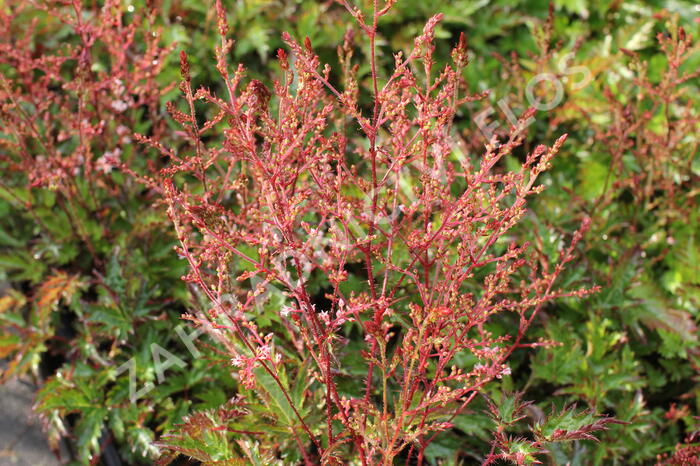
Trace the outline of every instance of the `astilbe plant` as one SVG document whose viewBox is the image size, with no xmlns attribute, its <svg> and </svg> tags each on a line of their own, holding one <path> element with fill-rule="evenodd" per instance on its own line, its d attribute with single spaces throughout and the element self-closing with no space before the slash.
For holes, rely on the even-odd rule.
<svg viewBox="0 0 700 466">
<path fill-rule="evenodd" d="M 143 111 L 150 131 L 159 135 L 165 120 L 156 117 L 161 93 L 156 79 L 168 50 L 160 46 L 160 33 L 148 17 L 132 14 L 128 21 L 119 1 L 107 0 L 102 6 L 86 7 L 78 0 L 30 2 L 10 0 L 0 10 L 0 141 L 0 167 L 4 173 L 0 185 L 3 197 L 14 204 L 22 215 L 30 216 L 38 233 L 33 258 L 63 264 L 71 260 L 103 272 L 104 255 L 115 246 L 107 243 L 107 250 L 102 250 L 94 244 L 109 235 L 107 226 L 114 218 L 108 204 L 120 194 L 125 195 L 124 187 L 111 176 L 112 166 L 122 158 L 134 155 L 130 129 L 142 122 Z M 15 362 L 28 360 L 27 351 L 39 349 L 41 340 L 52 335 L 33 335 L 21 351 L 14 352 Z M 83 249 L 83 256 L 67 244 L 74 237 Z M 42 256 L 47 251 L 53 251 L 60 242 L 63 247 L 50 259 Z M 17 371 L 13 362 L 3 375 L 6 379 Z M 64 43 L 57 43 L 49 37 L 55 34 L 64 37 Z M 55 207 L 56 215 L 46 215 L 46 207 Z M 61 282 L 62 273 L 57 272 L 50 280 Z M 43 290 L 34 292 L 39 307 Z M 59 226 L 64 218 L 69 226 L 69 232 Z"/>
<path fill-rule="evenodd" d="M 24 178 L 28 191 L 26 199 L 19 197 L 5 184 L 5 191 L 27 210 L 46 232 L 46 225 L 33 213 L 35 201 L 31 189 L 44 188 L 57 194 L 57 203 L 68 218 L 75 234 L 80 237 L 93 260 L 99 261 L 99 255 L 85 226 L 85 213 L 102 210 L 97 190 L 120 191 L 109 174 L 122 157 L 132 157 L 132 129 L 145 119 L 153 135 L 160 135 L 165 121 L 157 117 L 160 98 L 167 89 L 161 89 L 156 79 L 169 49 L 160 46 L 160 31 L 152 23 L 152 18 L 138 14 L 126 20 L 120 1 L 109 0 L 88 10 L 79 0 L 52 0 L 37 2 L 9 1 L 0 12 L 2 27 L 0 38 L 0 115 L 7 137 L 0 139 L 0 163 L 7 174 Z M 63 28 L 72 40 L 64 44 L 34 43 Z"/>
<path fill-rule="evenodd" d="M 698 176 L 694 167 L 698 145 L 697 131 L 700 121 L 696 109 L 693 87 L 700 73 L 692 66 L 697 57 L 698 47 L 693 38 L 667 11 L 654 15 L 655 25 L 664 31 L 656 34 L 656 45 L 652 50 L 655 70 L 650 70 L 650 60 L 639 51 L 619 47 L 617 59 L 604 74 L 594 62 L 585 68 L 589 78 L 569 84 L 571 96 L 547 116 L 549 130 L 585 122 L 585 129 L 592 133 L 592 138 L 584 143 L 609 156 L 609 168 L 605 173 L 603 191 L 591 206 L 584 206 L 582 210 L 597 212 L 619 201 L 620 194 L 624 192 L 632 196 L 634 204 L 644 212 L 652 212 L 662 224 L 690 216 L 696 206 Z M 499 55 L 510 90 L 509 100 L 521 108 L 526 100 L 524 93 L 532 66 L 536 72 L 550 74 L 561 80 L 567 79 L 560 69 L 565 59 L 579 50 L 584 38 L 579 38 L 565 55 L 561 40 L 555 43 L 553 36 L 554 13 L 550 5 L 549 17 L 537 38 L 538 53 L 530 55 L 527 67 L 515 53 L 509 61 Z M 582 92 L 576 99 L 575 91 L 586 83 L 601 89 L 599 94 Z M 599 215 L 596 220 L 606 218 Z"/>
<path fill-rule="evenodd" d="M 657 465 L 672 466 L 697 466 L 700 462 L 700 445 L 697 441 L 698 435 L 696 431 L 686 436 L 684 444 L 677 444 L 675 450 L 672 455 L 659 455 L 657 459 Z"/>
<path fill-rule="evenodd" d="M 481 97 L 467 94 L 460 72 L 468 61 L 464 34 L 452 52 L 453 64 L 435 69 L 433 37 L 441 15 L 431 18 L 407 55 L 396 53 L 394 73 L 384 79 L 377 74 L 379 18 L 390 11 L 391 1 L 366 13 L 342 1 L 369 42 L 369 79 L 358 81 L 352 30 L 338 50 L 343 70 L 341 80 L 319 61 L 308 38 L 301 44 L 285 33 L 288 50 L 277 51 L 283 78 L 270 89 L 246 76 L 242 65 L 231 72 L 225 58 L 232 47 L 224 9 L 217 0 L 218 25 L 222 40 L 216 59 L 227 92 L 221 97 L 204 88 L 195 89 L 185 51 L 180 55 L 185 112 L 171 104 L 170 113 L 182 126 L 191 150 L 163 148 L 155 138 L 140 138 L 171 159 L 155 187 L 164 194 L 181 246 L 178 253 L 189 262 L 190 272 L 185 277 L 207 300 L 206 310 L 185 316 L 204 329 L 222 346 L 238 374 L 240 398 L 232 401 L 236 419 L 219 412 L 191 420 L 183 434 L 163 441 L 166 448 L 211 461 L 204 436 L 197 448 L 186 432 L 233 432 L 238 442 L 230 458 L 283 454 L 291 462 L 296 450 L 305 464 L 345 464 L 350 460 L 367 464 L 391 464 L 397 458 L 423 463 L 427 446 L 491 383 L 509 374 L 508 358 L 515 350 L 547 343 L 527 340 L 526 332 L 543 306 L 558 297 L 586 295 L 590 290 L 561 291 L 554 283 L 567 262 L 572 260 L 589 220 L 560 249 L 560 257 L 550 260 L 514 240 L 509 231 L 526 213 L 527 198 L 543 189 L 535 183 L 565 141 L 563 135 L 550 147 L 540 145 L 527 155 L 518 171 L 504 171 L 498 163 L 520 145 L 527 113 L 504 140 L 491 139 L 481 155 L 466 153 L 453 124 L 462 104 Z M 501 458 L 531 463 L 546 441 L 587 437 L 609 421 L 588 416 L 589 422 L 570 422 L 553 437 L 538 442 L 496 435 L 486 462 Z M 505 336 L 494 330 L 493 321 L 514 315 L 518 332 Z M 194 110 L 200 100 L 214 108 L 211 118 L 202 122 Z"/>
<path fill-rule="evenodd" d="M 697 343 L 696 310 L 700 301 L 698 268 L 691 259 L 698 251 L 692 226 L 697 220 L 700 173 L 697 168 L 700 123 L 694 86 L 700 71 L 692 68 L 692 62 L 698 58 L 698 46 L 675 18 L 666 22 L 664 31 L 657 34 L 657 56 L 663 57 L 664 67 L 653 75 L 638 52 L 622 49 L 630 62 L 628 66 L 635 74 L 629 82 L 618 84 L 617 92 L 606 86 L 603 93 L 609 118 L 605 125 L 591 123 L 596 142 L 610 153 L 610 166 L 603 190 L 589 210 L 598 214 L 599 228 L 614 233 L 621 230 L 636 235 L 618 261 L 620 266 L 636 268 L 635 274 L 642 286 L 630 286 L 631 294 L 645 302 L 665 302 L 665 307 L 641 319 L 647 327 L 678 334 L 686 345 L 689 361 L 698 356 Z M 678 277 L 675 287 L 669 279 L 660 281 L 672 293 L 664 295 L 655 276 L 663 269 L 659 263 L 672 269 Z M 620 207 L 624 198 L 631 198 L 630 206 L 624 212 Z M 607 270 L 607 279 L 612 281 L 612 270 Z M 697 362 L 692 362 L 693 371 L 697 372 Z"/>
<path fill-rule="evenodd" d="M 657 214 L 670 220 L 689 216 L 688 209 L 697 204 L 693 198 L 697 195 L 692 188 L 699 179 L 692 166 L 697 154 L 698 138 L 694 137 L 700 125 L 700 121 L 687 85 L 700 76 L 700 70 L 689 71 L 684 69 L 697 50 L 692 38 L 681 25 L 669 24 L 669 30 L 657 34 L 658 47 L 666 62 L 666 66 L 658 80 L 651 78 L 647 65 L 636 52 L 622 49 L 623 53 L 631 57 L 631 68 L 636 72 L 630 87 L 637 93 L 625 102 L 608 88 L 603 91 L 611 113 L 611 124 L 607 127 L 596 127 L 596 137 L 604 142 L 605 146 L 610 148 L 614 172 L 619 178 L 616 188 L 629 190 L 633 195 L 637 204 L 643 207 L 645 211 L 655 210 Z M 631 169 L 624 159 L 629 152 L 634 158 L 635 165 Z M 658 122 L 663 115 L 661 129 Z M 643 166 L 643 170 L 634 169 Z"/>
<path fill-rule="evenodd" d="M 590 76 L 587 85 L 576 90 L 575 82 L 566 88 L 566 100 L 547 114 L 540 114 L 542 131 L 557 131 L 566 127 L 579 150 L 567 173 L 578 177 L 579 183 L 565 188 L 556 203 L 567 201 L 574 219 L 583 211 L 592 217 L 587 253 L 571 270 L 603 285 L 603 292 L 584 304 L 571 318 L 561 314 L 551 321 L 547 334 L 567 342 L 578 340 L 562 334 L 561 328 L 570 328 L 587 338 L 595 349 L 587 364 L 568 371 L 557 367 L 565 354 L 572 357 L 580 350 L 563 348 L 539 355 L 533 362 L 535 376 L 549 384 L 566 385 L 570 396 L 598 410 L 614 410 L 616 417 L 632 424 L 606 433 L 592 455 L 607 459 L 622 458 L 630 462 L 651 461 L 666 442 L 677 442 L 685 432 L 697 430 L 692 407 L 697 397 L 697 386 L 691 384 L 678 395 L 670 387 L 697 376 L 698 364 L 697 310 L 699 301 L 696 228 L 698 213 L 698 158 L 697 63 L 699 47 L 674 14 L 662 10 L 649 19 L 649 42 L 629 42 L 623 33 L 611 34 L 612 44 L 619 45 L 617 54 L 581 58 Z M 525 60 L 514 54 L 511 60 L 503 60 L 510 102 L 522 105 L 528 69 L 550 73 L 567 82 L 557 69 L 569 50 L 575 52 L 585 43 L 578 39 L 567 49 L 553 40 L 552 11 L 538 42 L 538 53 Z M 625 374 L 630 384 L 599 382 L 598 373 Z M 623 337 L 605 350 L 605 338 L 594 338 L 593 328 L 612 342 L 613 334 Z M 638 445 L 650 429 L 660 432 L 655 441 Z M 556 216 L 546 221 L 560 222 L 568 216 Z M 568 175 L 557 173 L 560 180 Z"/>
<path fill-rule="evenodd" d="M 657 65 L 660 70 L 651 70 L 639 52 L 620 48 L 621 52 L 629 58 L 627 66 L 632 77 L 624 80 L 615 92 L 609 84 L 603 88 L 604 102 L 598 107 L 607 111 L 608 117 L 603 123 L 591 121 L 587 112 L 583 112 L 595 134 L 595 140 L 611 154 L 611 166 L 603 193 L 597 201 L 596 208 L 612 203 L 621 190 L 632 194 L 635 205 L 641 207 L 643 212 L 650 212 L 663 224 L 690 217 L 696 205 L 698 173 L 695 167 L 698 145 L 697 131 L 700 126 L 700 118 L 697 114 L 694 87 L 700 71 L 692 68 L 700 49 L 675 16 L 658 23 L 664 30 L 656 35 L 656 56 L 664 65 Z M 664 14 L 655 19 L 665 19 Z"/>
<path fill-rule="evenodd" d="M 75 456 L 86 464 L 97 459 L 104 447 L 126 447 L 120 454 L 130 461 L 154 455 L 155 449 L 150 443 L 156 432 L 167 428 L 176 412 L 172 400 L 141 399 L 139 406 L 128 401 L 131 374 L 116 369 L 134 355 L 148 354 L 150 338 L 173 349 L 172 328 L 156 333 L 168 324 L 168 315 L 162 311 L 180 300 L 185 291 L 177 285 L 178 271 L 159 250 L 169 250 L 168 220 L 162 207 L 152 206 L 152 193 L 113 167 L 127 161 L 132 169 L 140 171 L 150 162 L 131 134 L 133 129 L 159 136 L 166 120 L 159 116 L 160 100 L 166 89 L 157 81 L 169 49 L 161 46 L 160 29 L 154 25 L 153 11 L 131 12 L 118 0 L 85 3 L 78 0 L 4 1 L 0 7 L 0 204 L 2 208 L 1 270 L 0 355 L 7 362 L 0 371 L 0 382 L 31 373 L 39 388 L 34 409 L 42 416 L 52 449 L 58 453 L 61 437 L 74 439 Z M 113 438 L 105 426 L 111 420 Z"/>
<path fill-rule="evenodd" d="M 7 2 L 6 11 L 2 10 L 3 37 L 0 43 L 3 71 L 0 81 L 3 121 L 11 138 L 1 142 L 10 149 L 7 153 L 18 157 L 2 157 L 8 169 L 27 174 L 31 187 L 50 187 L 70 198 L 79 198 L 82 194 L 73 184 L 78 173 L 83 173 L 93 188 L 100 173 L 111 171 L 110 158 L 119 159 L 125 145 L 131 143 L 130 132 L 137 122 L 133 111 L 146 112 L 152 125 L 151 132 L 160 135 L 164 122 L 157 116 L 160 97 L 167 89 L 160 89 L 156 79 L 162 68 L 168 49 L 160 46 L 160 32 L 147 15 L 135 14 L 128 19 L 119 1 L 109 0 L 89 11 L 79 0 L 53 0 L 38 2 Z M 33 43 L 47 33 L 55 32 L 57 21 L 39 22 L 39 12 L 56 19 L 78 39 L 77 43 L 68 42 L 48 52 L 42 49 L 47 45 Z"/>
</svg>

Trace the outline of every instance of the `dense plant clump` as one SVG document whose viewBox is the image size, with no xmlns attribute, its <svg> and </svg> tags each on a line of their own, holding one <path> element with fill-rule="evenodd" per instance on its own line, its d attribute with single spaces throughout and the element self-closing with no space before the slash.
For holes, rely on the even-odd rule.
<svg viewBox="0 0 700 466">
<path fill-rule="evenodd" d="M 597 458 L 609 457 L 614 444 L 631 461 L 649 460 L 662 446 L 680 440 L 686 432 L 697 432 L 697 394 L 696 387 L 698 337 L 697 332 L 699 270 L 697 262 L 698 183 L 700 179 L 697 152 L 698 143 L 697 80 L 698 46 L 678 19 L 663 10 L 645 23 L 650 30 L 647 41 L 623 40 L 618 60 L 601 70 L 591 58 L 592 84 L 573 94 L 546 116 L 549 131 L 565 130 L 580 141 L 579 161 L 563 171 L 551 186 L 556 192 L 542 203 L 539 217 L 545 219 L 563 198 L 592 219 L 587 252 L 572 268 L 576 276 L 587 275 L 603 286 L 603 290 L 582 307 L 574 306 L 559 315 L 543 336 L 565 344 L 547 353 L 541 351 L 534 360 L 532 386 L 552 384 L 566 387 L 566 392 L 600 410 L 614 410 L 628 425 L 612 427 L 594 451 Z M 554 40 L 550 26 L 541 37 L 535 72 L 558 73 L 556 59 L 567 52 Z M 527 104 L 521 89 L 533 71 L 515 60 L 507 62 L 508 82 L 516 84 L 505 91 L 514 106 Z M 650 428 L 663 431 L 665 437 L 643 442 Z M 622 434 L 631 440 L 621 445 L 615 442 Z M 615 373 L 616 377 L 601 380 L 598 374 Z M 564 363 L 587 358 L 587 364 Z M 652 25 L 664 26 L 657 32 L 651 29 Z M 578 182 L 565 181 L 565 176 Z"/>
<path fill-rule="evenodd" d="M 690 2 L 582 5 L 505 0 L 475 8 L 474 2 L 348 1 L 325 2 L 49 0 L 0 2 L 0 339 L 0 381 L 30 376 L 38 388 L 36 406 L 55 452 L 62 441 L 78 463 L 165 464 L 696 464 L 698 456 L 698 311 L 700 283 L 697 200 L 700 177 L 699 140 L 697 15 Z"/>
<path fill-rule="evenodd" d="M 542 189 L 534 184 L 564 142 L 563 136 L 551 147 L 537 146 L 517 171 L 496 174 L 494 166 L 523 142 L 518 126 L 504 143 L 492 140 L 481 157 L 460 153 L 452 125 L 457 108 L 478 96 L 464 95 L 460 69 L 468 63 L 465 36 L 451 53 L 455 65 L 434 70 L 433 35 L 441 15 L 431 18 L 408 55 L 396 54 L 396 70 L 380 82 L 373 53 L 370 49 L 371 95 L 368 113 L 360 105 L 351 33 L 339 49 L 341 63 L 345 65 L 344 90 L 331 84 L 329 66 L 321 66 L 308 38 L 302 46 L 287 35 L 283 36 L 293 54 L 293 68 L 283 48 L 277 53 L 286 76 L 270 90 L 257 80 L 245 81 L 242 66 L 230 76 L 225 59 L 230 46 L 222 3 L 217 2 L 222 45 L 218 50 L 218 68 L 229 89 L 222 99 L 203 88 L 193 92 L 186 54 L 181 53 L 182 86 L 191 114 L 171 108 L 171 113 L 192 140 L 192 155 L 163 150 L 172 162 L 166 169 L 165 194 L 184 256 L 193 270 L 185 277 L 213 302 L 208 314 L 190 317 L 216 338 L 233 358 L 246 403 L 259 391 L 278 398 L 263 408 L 276 424 L 288 427 L 289 442 L 295 442 L 305 463 L 338 463 L 356 456 L 365 464 L 391 464 L 399 454 L 423 462 L 425 448 L 438 433 L 452 427 L 451 420 L 470 406 L 485 384 L 510 373 L 507 358 L 515 349 L 536 345 L 522 338 L 543 304 L 559 296 L 585 296 L 586 290 L 566 292 L 555 287 L 555 280 L 572 256 L 587 222 L 552 265 L 507 234 L 525 213 L 526 198 Z M 378 19 L 389 11 L 390 4 L 367 15 L 346 4 L 373 48 Z M 500 313 L 515 313 L 519 330 L 513 335 L 496 335 L 487 324 Z M 495 438 L 493 457 L 520 458 L 520 453 L 507 438 Z M 213 119 L 199 124 L 192 109 L 197 98 L 216 106 Z M 277 292 L 278 315 L 259 320 L 259 306 L 271 298 L 268 287 Z M 225 125 L 223 144 L 208 148 L 199 138 L 220 124 Z M 275 432 L 271 439 L 256 438 L 263 446 L 285 445 L 284 433 Z M 247 431 L 261 428 L 259 417 L 241 416 Z M 295 387 L 288 378 L 309 386 L 292 399 Z M 571 439 L 584 435 L 584 427 L 563 434 Z M 362 279 L 353 290 L 349 277 L 353 270 Z M 308 419 L 325 419 L 325 428 L 308 423 Z M 180 174 L 188 175 L 195 183 L 177 183 Z M 315 447 L 316 460 L 307 454 L 309 440 Z M 360 384 L 348 379 L 361 373 Z"/>
<path fill-rule="evenodd" d="M 158 347 L 188 362 L 193 358 L 174 330 L 180 325 L 179 314 L 193 304 L 179 278 L 185 268 L 171 253 L 175 241 L 164 208 L 133 178 L 118 172 L 114 167 L 125 163 L 140 173 L 156 162 L 134 141 L 134 130 L 162 136 L 167 124 L 160 116 L 160 99 L 168 87 L 157 81 L 171 47 L 160 47 L 160 30 L 148 15 L 130 15 L 116 0 L 91 8 L 78 1 L 29 3 L 21 1 L 0 5 L 0 144 L 2 233 L 1 244 L 2 279 L 0 354 L 5 360 L 0 373 L 0 381 L 30 373 L 41 385 L 35 405 L 49 434 L 50 446 L 57 451 L 62 437 L 73 438 L 72 455 L 85 464 L 116 443 L 130 445 L 120 453 L 127 462 L 157 455 L 155 425 L 170 426 L 194 406 L 209 407 L 213 404 L 171 395 L 181 392 L 219 398 L 217 387 L 226 387 L 228 376 L 224 370 L 208 370 L 206 361 L 193 362 L 187 376 L 171 377 L 169 385 L 160 385 L 136 404 L 130 402 L 130 392 L 156 380 L 151 355 Z"/>
</svg>

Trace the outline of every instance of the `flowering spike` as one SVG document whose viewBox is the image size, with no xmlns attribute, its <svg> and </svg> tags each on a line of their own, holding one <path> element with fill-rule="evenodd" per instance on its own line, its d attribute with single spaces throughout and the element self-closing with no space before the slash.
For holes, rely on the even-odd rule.
<svg viewBox="0 0 700 466">
<path fill-rule="evenodd" d="M 289 68 L 288 60 L 287 55 L 284 49 L 280 48 L 277 51 L 277 56 L 280 63 L 280 67 L 284 70 L 288 70 Z"/>
<path fill-rule="evenodd" d="M 228 36 L 228 28 L 229 28 L 227 19 L 226 12 L 222 4 L 221 0 L 216 0 L 217 23 L 218 23 L 219 34 L 223 37 Z"/>
<path fill-rule="evenodd" d="M 465 68 L 468 64 L 468 49 L 466 36 L 464 32 L 461 32 L 457 46 L 453 50 L 451 55 L 453 61 L 458 68 Z"/>
<path fill-rule="evenodd" d="M 181 49 L 180 54 L 180 69 L 182 78 L 187 82 L 191 81 L 190 74 L 190 64 L 189 66 L 187 55 L 185 51 Z"/>
</svg>

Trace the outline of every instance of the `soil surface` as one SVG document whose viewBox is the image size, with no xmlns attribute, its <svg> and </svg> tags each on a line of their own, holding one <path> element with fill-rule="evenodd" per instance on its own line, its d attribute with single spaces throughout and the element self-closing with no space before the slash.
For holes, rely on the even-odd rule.
<svg viewBox="0 0 700 466">
<path fill-rule="evenodd" d="M 0 386 L 0 466 L 51 466 L 62 464 L 50 450 L 39 420 L 32 412 L 31 408 L 34 398 L 34 388 L 32 383 L 25 380 L 13 380 Z"/>
</svg>

